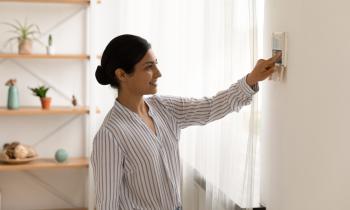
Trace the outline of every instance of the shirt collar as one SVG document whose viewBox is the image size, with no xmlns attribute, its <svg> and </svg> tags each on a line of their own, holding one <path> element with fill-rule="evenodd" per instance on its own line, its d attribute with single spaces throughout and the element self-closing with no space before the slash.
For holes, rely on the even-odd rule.
<svg viewBox="0 0 350 210">
<path fill-rule="evenodd" d="M 130 110 L 130 109 L 123 105 L 117 100 L 115 100 L 114 108 L 119 112 L 125 113 L 127 115 L 131 117 L 139 117 L 138 114 Z M 154 111 L 152 106 L 148 100 L 146 99 L 144 99 L 145 102 L 148 107 L 149 111 L 148 109 L 148 114 L 151 116 L 153 116 Z"/>
</svg>

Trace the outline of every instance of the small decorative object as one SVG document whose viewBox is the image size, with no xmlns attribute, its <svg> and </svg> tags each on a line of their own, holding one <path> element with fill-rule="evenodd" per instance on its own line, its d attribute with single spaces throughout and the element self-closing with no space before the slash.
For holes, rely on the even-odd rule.
<svg viewBox="0 0 350 210">
<path fill-rule="evenodd" d="M 32 90 L 33 94 L 34 95 L 39 97 L 41 101 L 42 110 L 43 109 L 50 109 L 51 101 L 51 97 L 46 97 L 46 94 L 49 89 L 49 87 L 41 86 L 40 86 L 36 88 L 28 88 Z"/>
<path fill-rule="evenodd" d="M 32 147 L 28 145 L 24 145 L 16 141 L 12 142 L 3 144 L 3 148 L 0 154 L 0 161 L 7 163 L 14 164 L 25 163 L 33 160 L 37 157 L 37 153 L 36 152 Z"/>
<path fill-rule="evenodd" d="M 7 86 L 9 86 L 8 92 L 8 96 L 7 107 L 9 109 L 18 109 L 19 107 L 19 101 L 18 90 L 16 86 L 15 87 L 16 81 L 16 79 L 10 79 L 4 84 Z"/>
<path fill-rule="evenodd" d="M 12 29 L 8 32 L 14 33 L 15 35 L 9 38 L 6 42 L 6 44 L 10 43 L 12 41 L 17 40 L 18 42 L 18 53 L 21 54 L 31 54 L 32 52 L 32 42 L 35 41 L 39 42 L 41 45 L 41 42 L 37 39 L 37 35 L 39 35 L 40 31 L 39 27 L 35 24 L 27 24 L 27 21 L 23 24 L 17 20 L 16 19 L 14 23 L 5 22 L 4 24 L 9 26 Z"/>
<path fill-rule="evenodd" d="M 55 153 L 55 160 L 60 163 L 65 162 L 68 158 L 68 154 L 66 150 L 62 149 L 58 149 Z"/>
<path fill-rule="evenodd" d="M 51 33 L 48 38 L 48 45 L 46 47 L 47 54 L 50 55 L 54 54 L 55 52 L 53 45 L 53 39 Z"/>
<path fill-rule="evenodd" d="M 75 96 L 73 94 L 72 99 L 72 104 L 73 106 L 77 106 L 77 100 Z"/>
</svg>

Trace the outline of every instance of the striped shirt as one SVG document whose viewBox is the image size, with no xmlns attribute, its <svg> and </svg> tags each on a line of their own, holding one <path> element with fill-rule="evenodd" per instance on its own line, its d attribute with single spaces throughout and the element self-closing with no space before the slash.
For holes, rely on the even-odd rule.
<svg viewBox="0 0 350 210">
<path fill-rule="evenodd" d="M 239 111 L 242 106 L 250 104 L 252 97 L 258 90 L 258 86 L 250 87 L 246 82 L 246 76 L 228 89 L 220 92 L 210 98 L 199 99 L 163 96 L 154 95 L 144 100 L 149 109 L 148 113 L 154 122 L 156 132 L 154 133 L 138 115 L 122 105 L 116 100 L 114 105 L 107 115 L 101 127 L 94 138 L 92 155 L 91 159 L 96 189 L 96 206 L 98 210 L 173 210 L 181 206 L 180 185 L 182 177 L 181 173 L 179 151 L 179 139 L 181 129 L 195 125 L 203 125 L 221 118 L 233 111 Z"/>
</svg>

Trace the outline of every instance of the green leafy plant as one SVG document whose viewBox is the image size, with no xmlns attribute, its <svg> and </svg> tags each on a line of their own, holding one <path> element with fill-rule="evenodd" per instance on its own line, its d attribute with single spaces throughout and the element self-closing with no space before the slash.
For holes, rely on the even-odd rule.
<svg viewBox="0 0 350 210">
<path fill-rule="evenodd" d="M 19 44 L 20 43 L 24 42 L 26 40 L 31 40 L 36 41 L 41 44 L 42 44 L 38 38 L 36 37 L 41 34 L 39 27 L 35 24 L 28 24 L 26 19 L 23 24 L 20 21 L 16 20 L 15 19 L 13 23 L 9 22 L 5 22 L 1 23 L 4 24 L 10 27 L 10 30 L 6 32 L 8 32 L 14 34 L 5 42 L 5 46 L 6 45 L 12 41 L 17 40 Z"/>
<path fill-rule="evenodd" d="M 41 86 L 40 86 L 36 88 L 28 88 L 34 93 L 32 94 L 41 98 L 45 98 L 46 96 L 46 94 L 49 89 L 49 87 Z"/>
</svg>

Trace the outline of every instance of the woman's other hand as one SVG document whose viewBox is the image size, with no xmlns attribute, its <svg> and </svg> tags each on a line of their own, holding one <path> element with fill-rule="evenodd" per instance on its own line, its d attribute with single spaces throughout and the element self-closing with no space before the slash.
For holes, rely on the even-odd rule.
<svg viewBox="0 0 350 210">
<path fill-rule="evenodd" d="M 246 79 L 246 81 L 249 86 L 253 86 L 259 82 L 264 80 L 268 77 L 274 72 L 275 68 L 275 63 L 281 59 L 282 53 L 277 53 L 276 55 L 272 57 L 267 60 L 262 59 L 258 60 L 258 61 L 251 73 L 249 73 Z"/>
</svg>

